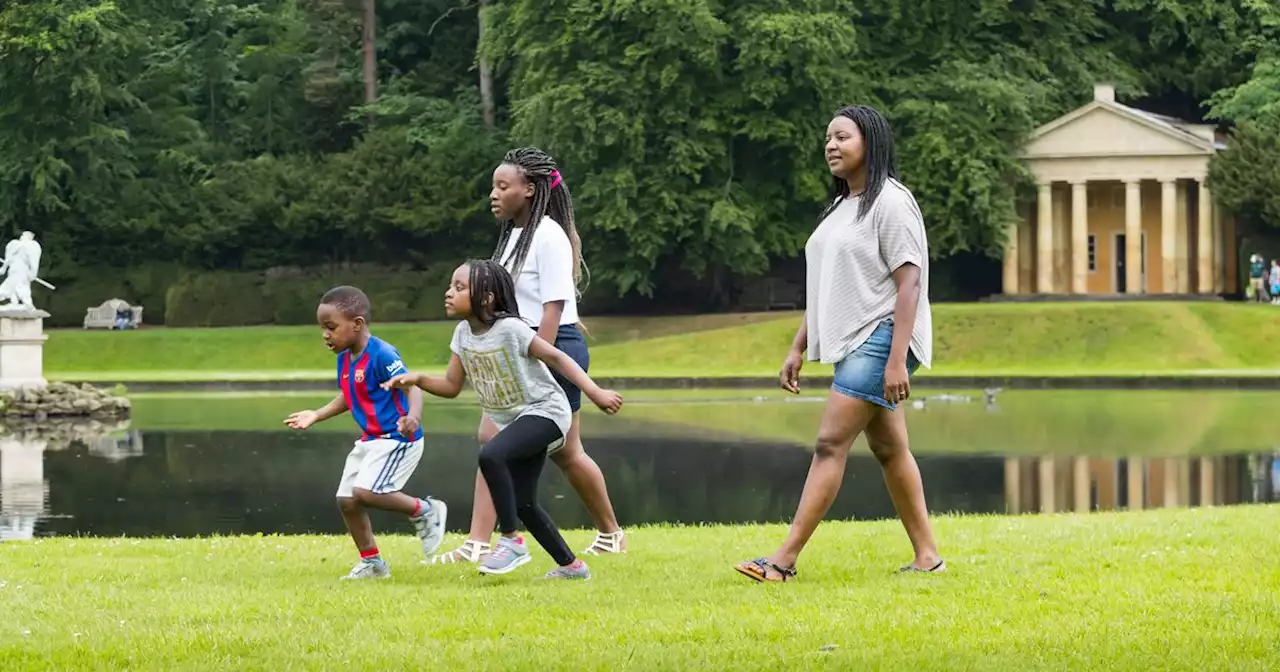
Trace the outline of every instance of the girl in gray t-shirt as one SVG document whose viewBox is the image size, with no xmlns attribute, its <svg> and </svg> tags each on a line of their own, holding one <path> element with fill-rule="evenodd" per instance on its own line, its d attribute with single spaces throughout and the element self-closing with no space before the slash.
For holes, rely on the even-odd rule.
<svg viewBox="0 0 1280 672">
<path fill-rule="evenodd" d="M 618 393 L 600 388 L 569 356 L 537 336 L 535 329 L 519 317 L 512 277 L 502 265 L 488 260 L 473 260 L 457 268 L 445 296 L 446 314 L 464 320 L 457 325 L 451 344 L 452 355 L 444 378 L 409 372 L 394 377 L 384 386 L 400 388 L 416 386 L 438 397 L 453 398 L 460 393 L 464 380 L 469 377 L 483 409 L 501 431 L 480 450 L 479 463 L 498 514 L 501 538 L 479 566 L 480 573 L 505 575 L 532 559 L 523 539 L 517 532 L 520 521 L 559 565 L 546 578 L 586 579 L 591 576 L 586 564 L 571 551 L 548 514 L 536 503 L 537 484 L 547 455 L 562 447 L 571 423 L 571 411 L 563 390 L 551 375 L 548 365 L 575 385 L 605 413 L 615 414 L 623 403 Z"/>
</svg>

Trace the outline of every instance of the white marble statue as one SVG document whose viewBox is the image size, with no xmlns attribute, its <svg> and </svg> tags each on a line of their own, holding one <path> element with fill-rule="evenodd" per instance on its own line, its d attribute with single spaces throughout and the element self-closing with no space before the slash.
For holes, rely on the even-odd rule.
<svg viewBox="0 0 1280 672">
<path fill-rule="evenodd" d="M 38 273 L 42 250 L 31 231 L 24 231 L 19 238 L 11 241 L 5 246 L 5 257 L 0 265 L 0 272 L 7 275 L 0 285 L 0 303 L 26 308 L 34 309 L 31 296 L 31 283 L 38 282 L 51 289 L 54 287 L 38 277 Z"/>
</svg>

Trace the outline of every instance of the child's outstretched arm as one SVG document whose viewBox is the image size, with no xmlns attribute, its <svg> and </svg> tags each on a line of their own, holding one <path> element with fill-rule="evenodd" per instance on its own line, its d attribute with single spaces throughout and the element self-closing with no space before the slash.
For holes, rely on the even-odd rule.
<svg viewBox="0 0 1280 672">
<path fill-rule="evenodd" d="M 403 389 L 417 387 L 436 396 L 444 398 L 455 398 L 460 394 L 465 377 L 465 372 L 460 359 L 456 353 L 451 355 L 445 377 L 435 377 L 420 373 L 403 373 L 395 376 L 381 385 L 385 389 Z"/>
<path fill-rule="evenodd" d="M 617 392 L 600 388 L 573 359 L 540 337 L 534 335 L 529 348 L 529 355 L 542 361 L 582 390 L 593 403 L 602 410 L 610 414 L 616 413 L 621 407 L 623 403 L 622 397 Z"/>
<path fill-rule="evenodd" d="M 423 405 L 423 395 L 421 390 L 416 387 L 412 387 L 406 392 L 409 402 L 409 408 L 408 413 L 400 418 L 397 423 L 397 430 L 404 436 L 410 436 L 416 433 L 421 426 L 421 421 Z"/>
<path fill-rule="evenodd" d="M 323 421 L 347 411 L 348 408 L 343 394 L 338 394 L 335 398 L 319 409 L 295 412 L 285 419 L 284 424 L 294 429 L 304 430 L 318 422 Z"/>
</svg>

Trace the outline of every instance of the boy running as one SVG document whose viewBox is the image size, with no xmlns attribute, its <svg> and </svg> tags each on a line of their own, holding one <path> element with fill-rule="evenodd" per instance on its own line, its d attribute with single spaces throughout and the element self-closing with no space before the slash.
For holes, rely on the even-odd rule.
<svg viewBox="0 0 1280 672">
<path fill-rule="evenodd" d="M 371 307 L 368 297 L 356 287 L 339 286 L 324 294 L 316 313 L 326 347 L 337 354 L 337 380 L 341 393 L 320 409 L 295 412 L 284 421 L 290 428 L 302 430 L 349 410 L 363 434 L 348 455 L 336 495 L 341 514 L 362 558 L 343 579 L 390 578 L 390 566 L 379 553 L 366 509 L 370 508 L 407 514 L 419 537 L 423 554 L 429 557 L 443 541 L 447 511 L 446 503 L 432 498 L 420 499 L 401 492 L 421 458 L 424 444 L 420 423 L 423 400 L 421 390 L 386 390 L 381 385 L 407 370 L 396 348 L 369 333 Z"/>
</svg>

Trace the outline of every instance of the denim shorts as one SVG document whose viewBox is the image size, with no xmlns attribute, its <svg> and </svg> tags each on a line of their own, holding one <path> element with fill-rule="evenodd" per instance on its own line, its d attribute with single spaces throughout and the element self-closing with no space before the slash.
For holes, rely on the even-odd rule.
<svg viewBox="0 0 1280 672">
<path fill-rule="evenodd" d="M 891 318 L 881 322 L 863 344 L 835 365 L 833 390 L 844 395 L 864 400 L 892 410 L 898 406 L 884 398 L 884 378 L 893 335 L 893 322 Z M 920 363 L 909 349 L 907 363 L 908 376 L 915 373 Z"/>
<path fill-rule="evenodd" d="M 589 350 L 586 341 L 576 324 L 559 325 L 556 338 L 555 347 L 566 354 L 580 366 L 584 372 L 588 371 L 590 362 Z M 581 391 L 578 387 L 555 371 L 551 370 L 552 376 L 561 387 L 567 398 L 572 412 L 578 412 L 581 407 Z"/>
</svg>

